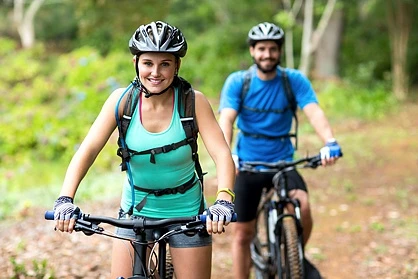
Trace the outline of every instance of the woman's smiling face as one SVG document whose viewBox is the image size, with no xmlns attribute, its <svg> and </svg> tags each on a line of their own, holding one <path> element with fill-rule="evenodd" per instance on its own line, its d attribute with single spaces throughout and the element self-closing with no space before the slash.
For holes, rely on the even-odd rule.
<svg viewBox="0 0 418 279">
<path fill-rule="evenodd" d="M 147 52 L 140 55 L 138 63 L 139 77 L 142 83 L 147 90 L 151 93 L 158 93 L 164 90 L 172 84 L 174 77 L 178 70 L 179 66 L 179 61 L 173 54 L 167 53 L 151 52 Z"/>
</svg>

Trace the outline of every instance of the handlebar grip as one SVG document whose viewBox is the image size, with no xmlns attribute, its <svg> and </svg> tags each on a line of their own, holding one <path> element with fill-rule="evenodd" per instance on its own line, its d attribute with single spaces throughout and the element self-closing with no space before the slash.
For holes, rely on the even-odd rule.
<svg viewBox="0 0 418 279">
<path fill-rule="evenodd" d="M 54 220 L 54 211 L 52 210 L 48 210 L 50 211 L 46 211 L 45 214 L 45 219 L 48 220 Z"/>
<path fill-rule="evenodd" d="M 203 223 L 205 223 L 207 218 L 207 215 L 201 214 L 203 215 L 199 215 L 199 220 Z M 237 215 L 235 212 L 232 217 L 231 222 L 236 222 L 237 220 Z"/>
</svg>

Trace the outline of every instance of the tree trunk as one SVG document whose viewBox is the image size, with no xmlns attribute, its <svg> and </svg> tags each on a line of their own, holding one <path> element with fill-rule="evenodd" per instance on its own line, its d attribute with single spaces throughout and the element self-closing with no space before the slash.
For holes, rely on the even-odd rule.
<svg viewBox="0 0 418 279">
<path fill-rule="evenodd" d="M 305 0 L 305 6 L 303 30 L 302 44 L 301 63 L 299 68 L 303 73 L 308 74 L 310 69 L 311 54 L 315 52 L 324 33 L 326 28 L 328 25 L 335 6 L 337 0 L 328 0 L 324 11 L 319 21 L 317 28 L 313 32 L 313 14 L 314 0 Z"/>
<path fill-rule="evenodd" d="M 34 45 L 35 41 L 34 21 L 34 17 L 44 1 L 45 0 L 34 0 L 30 2 L 30 5 L 25 12 L 24 0 L 14 0 L 14 21 L 19 35 L 21 40 L 22 48 L 30 48 Z"/>
<path fill-rule="evenodd" d="M 311 39 L 313 26 L 313 4 L 314 6 L 313 0 L 306 0 L 305 2 L 304 13 L 303 30 L 302 41 L 301 60 L 299 68 L 300 71 L 306 75 L 308 74 L 310 62 Z"/>
<path fill-rule="evenodd" d="M 397 99 L 401 101 L 406 99 L 409 87 L 409 76 L 407 70 L 407 56 L 408 44 L 412 23 L 412 6 L 411 2 L 400 0 L 387 0 L 387 13 L 389 28 L 389 32 L 391 48 L 392 69 L 393 89 L 393 93 Z"/>
<path fill-rule="evenodd" d="M 285 49 L 286 67 L 291 68 L 295 68 L 293 50 L 293 30 L 294 26 L 291 26 L 285 30 Z M 290 1 L 291 0 L 282 0 L 283 5 L 288 14 L 291 19 L 292 23 L 293 21 L 294 23 L 302 5 L 302 0 L 297 0 L 293 2 L 293 7 L 292 5 Z"/>
<path fill-rule="evenodd" d="M 324 33 L 315 52 L 315 62 L 314 69 L 313 73 L 316 78 L 326 79 L 340 76 L 339 75 L 339 63 L 340 49 L 342 37 L 343 29 L 343 17 L 344 17 L 342 9 L 335 9 L 332 14 L 329 23 L 325 29 Z"/>
</svg>

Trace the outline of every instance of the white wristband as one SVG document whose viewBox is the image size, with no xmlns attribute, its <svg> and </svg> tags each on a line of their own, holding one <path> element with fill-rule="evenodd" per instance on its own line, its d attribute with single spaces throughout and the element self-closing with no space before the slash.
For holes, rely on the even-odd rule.
<svg viewBox="0 0 418 279">
<path fill-rule="evenodd" d="M 327 142 L 328 143 L 335 143 L 336 141 L 336 139 L 334 138 L 330 138 L 332 139 L 328 139 Z"/>
</svg>

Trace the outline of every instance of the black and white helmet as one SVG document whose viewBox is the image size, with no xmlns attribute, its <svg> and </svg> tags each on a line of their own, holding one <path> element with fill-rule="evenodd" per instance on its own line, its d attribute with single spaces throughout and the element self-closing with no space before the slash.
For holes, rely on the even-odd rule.
<svg viewBox="0 0 418 279">
<path fill-rule="evenodd" d="M 278 26 L 272 23 L 267 22 L 263 22 L 251 28 L 251 30 L 249 31 L 247 40 L 249 44 L 249 45 L 254 46 L 257 42 L 262 41 L 275 41 L 280 47 L 283 43 L 284 39 L 284 31 Z"/>
<path fill-rule="evenodd" d="M 155 21 L 157 22 L 152 22 L 146 25 L 141 25 L 134 33 L 132 37 L 129 41 L 129 49 L 133 55 L 138 55 L 145 52 L 162 52 L 171 53 L 178 57 L 185 57 L 187 50 L 187 43 L 185 38 L 180 30 L 173 26 L 161 21 Z"/>
</svg>

